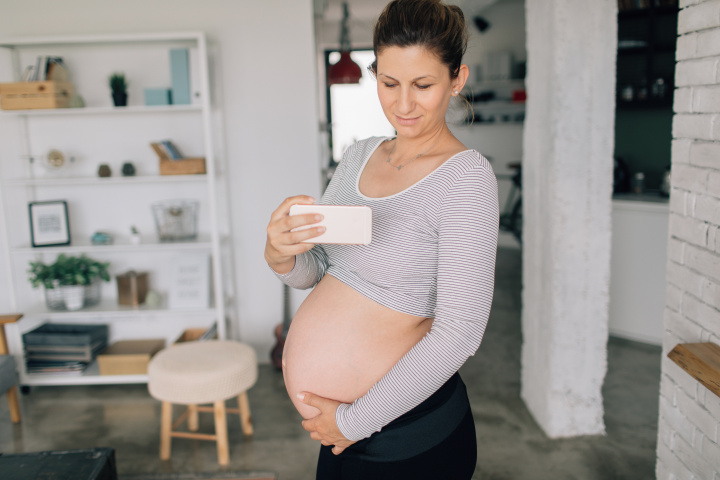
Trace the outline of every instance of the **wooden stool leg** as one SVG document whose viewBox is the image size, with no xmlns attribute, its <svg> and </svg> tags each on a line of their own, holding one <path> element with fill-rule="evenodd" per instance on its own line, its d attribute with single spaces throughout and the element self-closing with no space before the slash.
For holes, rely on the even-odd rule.
<svg viewBox="0 0 720 480">
<path fill-rule="evenodd" d="M 160 460 L 169 460 L 171 451 L 171 440 L 172 418 L 172 403 L 163 401 L 161 411 L 161 431 L 160 454 Z"/>
<path fill-rule="evenodd" d="M 243 432 L 246 435 L 253 435 L 253 428 L 251 420 L 251 416 L 249 403 L 247 395 L 247 392 L 242 392 L 238 397 L 238 406 L 240 419 Z"/>
<path fill-rule="evenodd" d="M 214 410 L 218 457 L 218 461 L 220 465 L 227 465 L 229 462 L 229 449 L 226 417 L 225 400 L 214 402 Z"/>
<path fill-rule="evenodd" d="M 19 423 L 21 418 L 20 413 L 20 409 L 18 397 L 17 390 L 16 386 L 13 386 L 7 391 L 7 395 L 9 403 L 9 407 L 12 423 Z"/>
<path fill-rule="evenodd" d="M 197 405 L 189 405 L 188 408 L 189 412 L 188 421 L 188 429 L 191 431 L 197 431 L 199 427 L 198 414 L 198 410 Z"/>
</svg>

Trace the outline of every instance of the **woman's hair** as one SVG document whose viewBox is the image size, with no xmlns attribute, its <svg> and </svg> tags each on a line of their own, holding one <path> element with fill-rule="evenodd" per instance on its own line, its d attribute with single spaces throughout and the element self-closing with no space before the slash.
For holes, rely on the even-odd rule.
<svg viewBox="0 0 720 480">
<path fill-rule="evenodd" d="M 376 59 L 369 67 L 373 74 L 377 74 L 377 56 L 384 48 L 396 46 L 400 47 L 421 46 L 435 54 L 440 61 L 448 67 L 452 79 L 456 78 L 467 46 L 468 34 L 463 11 L 457 6 L 444 4 L 441 0 L 393 0 L 385 8 L 375 24 L 373 39 L 373 48 Z"/>
</svg>

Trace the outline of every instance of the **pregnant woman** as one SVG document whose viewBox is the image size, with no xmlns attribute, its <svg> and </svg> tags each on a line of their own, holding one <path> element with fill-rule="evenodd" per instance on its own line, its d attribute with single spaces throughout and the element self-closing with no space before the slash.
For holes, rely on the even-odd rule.
<svg viewBox="0 0 720 480">
<path fill-rule="evenodd" d="M 322 443 L 316 479 L 446 479 L 459 480 L 472 478 L 477 456 L 474 423 L 464 384 L 457 371 L 479 347 L 487 323 L 492 300 L 498 228 L 497 183 L 487 159 L 455 138 L 446 126 L 445 115 L 451 99 L 459 94 L 468 78 L 468 67 L 461 63 L 468 39 L 462 10 L 436 0 L 396 0 L 387 5 L 374 29 L 375 62 L 371 65 L 383 111 L 398 134 L 392 138 L 370 138 L 354 144 L 346 152 L 319 204 L 366 205 L 373 209 L 372 242 L 368 245 L 314 245 L 305 241 L 322 233 L 322 226 L 293 232 L 294 228 L 319 222 L 320 217 L 313 214 L 288 216 L 291 205 L 315 203 L 307 195 L 288 198 L 272 213 L 264 259 L 283 282 L 295 288 L 314 288 L 295 315 L 287 337 L 283 359 L 284 382 L 312 438 Z"/>
</svg>

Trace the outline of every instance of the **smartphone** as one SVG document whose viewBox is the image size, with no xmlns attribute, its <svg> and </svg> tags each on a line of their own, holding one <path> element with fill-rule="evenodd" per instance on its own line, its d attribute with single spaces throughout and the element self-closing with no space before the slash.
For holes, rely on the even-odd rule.
<svg viewBox="0 0 720 480">
<path fill-rule="evenodd" d="M 313 227 L 322 226 L 326 227 L 326 231 L 321 235 L 303 241 L 303 243 L 348 244 L 365 245 L 370 244 L 372 237 L 372 211 L 370 207 L 364 206 L 322 205 L 305 205 L 297 204 L 290 207 L 290 215 L 307 214 L 320 214 L 325 217 L 321 222 L 296 228 L 292 231 L 298 231 Z"/>
</svg>

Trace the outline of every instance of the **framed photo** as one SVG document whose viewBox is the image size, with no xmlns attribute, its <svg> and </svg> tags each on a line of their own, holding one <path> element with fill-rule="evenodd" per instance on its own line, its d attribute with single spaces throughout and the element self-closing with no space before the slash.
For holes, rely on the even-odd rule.
<svg viewBox="0 0 720 480">
<path fill-rule="evenodd" d="M 70 236 L 67 205 L 67 201 L 45 201 L 41 202 L 29 202 L 29 211 L 31 235 L 32 247 L 38 247 L 70 245 Z"/>
</svg>

